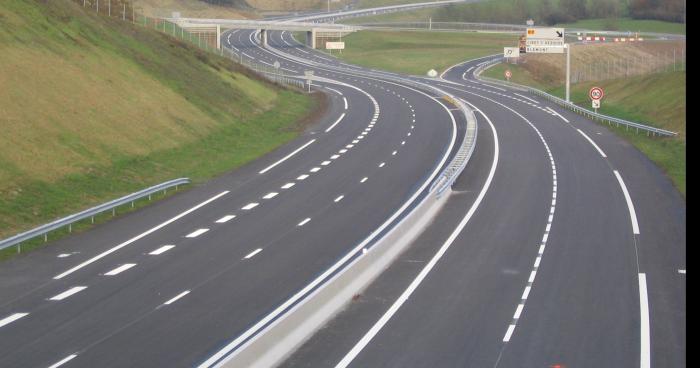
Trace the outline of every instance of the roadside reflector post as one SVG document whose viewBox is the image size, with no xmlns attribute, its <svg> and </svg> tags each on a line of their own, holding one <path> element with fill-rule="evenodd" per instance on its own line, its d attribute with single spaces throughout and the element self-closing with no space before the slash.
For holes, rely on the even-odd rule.
<svg viewBox="0 0 700 368">
<path fill-rule="evenodd" d="M 566 102 L 570 103 L 570 52 L 571 48 L 569 44 L 565 44 L 564 46 L 566 50 L 566 88 L 565 86 L 566 92 Z"/>
</svg>

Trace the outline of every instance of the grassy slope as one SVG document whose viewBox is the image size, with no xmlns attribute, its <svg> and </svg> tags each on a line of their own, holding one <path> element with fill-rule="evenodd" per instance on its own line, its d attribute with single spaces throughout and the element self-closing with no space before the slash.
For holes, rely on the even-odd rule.
<svg viewBox="0 0 700 368">
<path fill-rule="evenodd" d="M 340 54 L 333 54 L 351 63 L 379 69 L 424 76 L 429 69 L 434 69 L 440 72 L 458 62 L 478 57 L 501 52 L 503 46 L 516 44 L 517 37 L 512 35 L 492 34 L 426 32 L 390 32 L 360 31 L 345 37 L 346 49 Z"/>
<path fill-rule="evenodd" d="M 261 81 L 223 58 L 201 52 L 161 34 L 118 21 L 88 14 L 68 0 L 55 0 L 44 4 L 22 0 L 6 0 L 0 4 L 0 91 L 0 202 L 0 238 L 55 218 L 171 178 L 188 176 L 198 182 L 243 164 L 296 136 L 296 123 L 314 109 L 314 102 L 301 94 L 279 89 Z"/>
<path fill-rule="evenodd" d="M 580 28 L 594 30 L 631 31 L 629 32 L 652 32 L 659 33 L 686 34 L 686 25 L 681 23 L 677 23 L 653 20 L 638 20 L 627 18 L 613 18 L 609 19 L 593 19 L 581 20 L 574 23 L 561 24 L 556 26 L 568 28 Z"/>
<path fill-rule="evenodd" d="M 685 196 L 686 190 L 686 72 L 667 72 L 662 73 L 596 82 L 590 82 L 573 85 L 571 91 L 571 101 L 590 110 L 589 89 L 594 85 L 602 87 L 606 94 L 599 112 L 632 121 L 637 121 L 668 130 L 679 132 L 679 138 L 649 138 L 644 134 L 637 134 L 622 128 L 612 130 L 629 140 L 667 173 L 680 192 Z M 512 65 L 500 64 L 487 70 L 484 75 L 494 78 L 503 79 L 504 69 L 509 69 L 514 73 L 511 81 L 544 90 L 560 97 L 564 97 L 564 87 L 558 84 L 554 85 L 537 79 L 524 68 Z"/>
</svg>

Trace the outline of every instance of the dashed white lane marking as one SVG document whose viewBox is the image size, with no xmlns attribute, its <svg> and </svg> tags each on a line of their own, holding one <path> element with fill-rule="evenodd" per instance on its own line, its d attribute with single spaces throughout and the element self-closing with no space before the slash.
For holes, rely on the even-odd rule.
<svg viewBox="0 0 700 368">
<path fill-rule="evenodd" d="M 291 182 L 287 183 L 280 188 L 282 189 L 288 189 L 294 186 L 295 184 L 294 182 Z"/>
<path fill-rule="evenodd" d="M 401 145 L 405 145 L 405 141 L 403 141 L 402 140 Z"/>
<path fill-rule="evenodd" d="M 346 98 L 344 97 L 343 96 L 344 105 L 344 109 L 347 110 L 348 108 L 348 102 Z"/>
<path fill-rule="evenodd" d="M 164 303 L 164 305 L 169 305 L 180 299 L 190 293 L 190 290 L 188 290 L 181 293 L 169 300 Z"/>
<path fill-rule="evenodd" d="M 210 230 L 207 228 L 201 228 L 185 236 L 188 238 L 194 238 Z"/>
<path fill-rule="evenodd" d="M 521 314 L 524 307 L 524 305 L 523 304 L 519 304 L 517 308 L 515 313 L 514 314 L 513 319 L 519 319 Z"/>
<path fill-rule="evenodd" d="M 336 154 L 337 155 L 333 155 L 329 158 L 332 160 L 334 160 L 340 157 L 340 155 Z"/>
<path fill-rule="evenodd" d="M 73 254 L 67 253 L 63 253 L 58 255 L 57 254 L 57 258 L 64 258 L 69 257 Z"/>
<path fill-rule="evenodd" d="M 594 146 L 594 148 L 598 151 L 601 156 L 605 158 L 607 157 L 603 150 L 587 135 L 584 132 L 579 129 L 577 129 L 578 132 L 586 139 L 587 139 L 590 144 Z"/>
<path fill-rule="evenodd" d="M 345 153 L 349 150 L 345 149 L 342 149 L 338 151 L 340 152 L 338 153 L 343 154 Z"/>
<path fill-rule="evenodd" d="M 335 89 L 328 87 L 324 87 L 327 89 L 339 94 L 341 96 L 343 96 L 343 93 Z"/>
<path fill-rule="evenodd" d="M 303 174 L 296 178 L 296 180 L 302 181 L 309 177 L 309 175 L 305 174 Z"/>
<path fill-rule="evenodd" d="M 503 339 L 503 342 L 509 342 L 515 328 L 515 325 L 513 324 L 509 325 L 509 326 Z"/>
<path fill-rule="evenodd" d="M 363 183 L 367 181 L 368 179 L 368 177 L 364 177 L 360 182 L 361 183 Z"/>
<path fill-rule="evenodd" d="M 57 368 L 75 358 L 76 356 L 77 358 L 77 354 L 72 354 L 55 363 L 48 367 L 49 368 Z"/>
<path fill-rule="evenodd" d="M 54 277 L 54 279 L 60 279 L 92 263 L 124 247 L 148 235 L 177 220 L 198 209 L 230 192 L 228 190 L 221 193 L 174 217 L 149 230 L 126 241 L 74 267 Z"/>
<path fill-rule="evenodd" d="M 567 123 L 570 123 L 569 120 L 568 120 L 561 115 L 553 109 L 551 107 L 547 107 L 547 109 L 560 118 Z"/>
<path fill-rule="evenodd" d="M 630 215 L 633 231 L 634 234 L 640 234 L 639 226 L 637 220 L 635 208 L 628 191 L 626 186 L 621 176 L 617 170 L 614 170 L 614 174 L 616 177 L 623 192 L 628 208 Z"/>
<path fill-rule="evenodd" d="M 28 313 L 15 313 L 11 315 L 0 320 L 0 328 L 24 317 L 30 314 Z"/>
<path fill-rule="evenodd" d="M 346 115 L 345 113 L 342 113 L 338 119 L 328 128 L 324 131 L 327 133 L 331 131 L 338 123 L 340 123 Z"/>
<path fill-rule="evenodd" d="M 175 245 L 165 245 L 161 247 L 150 252 L 149 255 L 159 255 L 175 247 Z"/>
<path fill-rule="evenodd" d="M 106 276 L 114 276 L 127 270 L 137 265 L 133 263 L 128 263 L 120 266 L 104 274 Z"/>
<path fill-rule="evenodd" d="M 253 202 L 246 205 L 247 206 L 242 207 L 242 210 L 250 210 L 258 206 L 259 204 L 260 203 Z"/>
<path fill-rule="evenodd" d="M 338 197 L 334 199 L 335 204 L 336 203 L 340 201 L 344 198 L 344 195 L 342 195 L 338 196 Z"/>
<path fill-rule="evenodd" d="M 243 258 L 245 259 L 249 259 L 253 257 L 257 254 L 262 251 L 262 248 L 258 248 L 250 253 Z"/>
<path fill-rule="evenodd" d="M 352 148 L 355 146 L 353 144 L 349 144 L 344 147 L 348 148 Z"/>
<path fill-rule="evenodd" d="M 271 199 L 277 196 L 280 193 L 275 192 L 271 192 L 267 194 L 262 198 L 265 199 Z"/>
<path fill-rule="evenodd" d="M 639 273 L 640 312 L 640 331 L 641 335 L 640 344 L 640 368 L 651 368 L 651 361 L 650 354 L 651 356 L 650 341 L 650 323 L 648 299 L 646 276 L 644 273 Z"/>
<path fill-rule="evenodd" d="M 380 168 L 384 166 L 385 166 L 385 162 L 383 162 L 379 164 L 378 167 L 380 167 Z"/>
<path fill-rule="evenodd" d="M 311 144 L 315 142 L 315 139 L 313 139 L 308 142 L 295 150 L 286 156 L 259 172 L 259 174 L 263 174 L 290 158 Z"/>
<path fill-rule="evenodd" d="M 227 215 L 215 221 L 217 223 L 225 223 L 236 217 L 236 215 Z"/>
<path fill-rule="evenodd" d="M 315 167 L 309 170 L 309 171 L 313 173 L 320 171 L 322 169 L 319 167 Z"/>
<path fill-rule="evenodd" d="M 58 301 L 65 299 L 87 288 L 86 286 L 75 286 L 61 293 L 50 298 L 49 300 Z"/>
<path fill-rule="evenodd" d="M 311 220 L 310 218 L 306 218 L 297 225 L 298 226 L 300 227 L 303 226 Z"/>
<path fill-rule="evenodd" d="M 528 100 L 534 103 L 538 104 L 539 102 L 535 100 L 520 94 L 514 92 L 515 95 L 519 96 Z"/>
<path fill-rule="evenodd" d="M 393 151 L 392 153 L 392 157 L 393 156 L 397 154 L 397 151 Z"/>
<path fill-rule="evenodd" d="M 679 269 L 678 272 L 680 274 L 686 275 L 684 274 L 686 274 L 686 270 L 684 269 Z"/>
<path fill-rule="evenodd" d="M 321 164 L 322 166 L 326 166 L 330 164 L 332 162 L 328 160 L 325 161 L 324 160 Z"/>
</svg>

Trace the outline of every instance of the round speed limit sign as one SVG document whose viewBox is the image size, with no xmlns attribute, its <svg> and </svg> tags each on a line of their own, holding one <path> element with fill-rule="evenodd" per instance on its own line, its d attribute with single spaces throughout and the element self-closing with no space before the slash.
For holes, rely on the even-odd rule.
<svg viewBox="0 0 700 368">
<path fill-rule="evenodd" d="M 504 72 L 506 78 L 509 79 L 512 77 L 512 72 L 510 70 L 506 70 L 505 73 Z"/>
<path fill-rule="evenodd" d="M 592 87 L 589 92 L 589 96 L 591 99 L 592 100 L 601 100 L 604 96 L 604 92 L 602 88 L 598 87 Z"/>
</svg>

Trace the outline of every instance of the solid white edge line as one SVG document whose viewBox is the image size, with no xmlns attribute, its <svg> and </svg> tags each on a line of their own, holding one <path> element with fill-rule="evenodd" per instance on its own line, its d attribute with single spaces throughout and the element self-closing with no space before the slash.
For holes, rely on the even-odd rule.
<svg viewBox="0 0 700 368">
<path fill-rule="evenodd" d="M 458 236 L 469 221 L 484 198 L 494 176 L 498 162 L 499 156 L 499 146 L 497 133 L 495 128 L 491 121 L 481 110 L 470 104 L 474 110 L 479 112 L 484 117 L 491 127 L 494 139 L 494 157 L 490 171 L 486 181 L 475 201 L 467 213 L 449 237 L 430 261 L 421 271 L 402 294 L 372 327 L 343 358 L 336 366 L 336 368 L 343 368 L 348 366 L 354 359 L 392 317 L 422 282 L 435 265 L 448 249 Z"/>
<path fill-rule="evenodd" d="M 190 293 L 190 290 L 187 290 L 183 292 L 172 298 L 164 303 L 163 304 L 165 305 L 169 305 L 173 303 L 183 297 Z"/>
<path fill-rule="evenodd" d="M 196 210 L 202 207 L 228 193 L 230 191 L 225 191 L 189 209 L 151 229 L 132 238 L 90 259 L 58 275 L 53 278 L 55 279 L 60 279 L 94 262 L 128 245 L 162 228 Z"/>
<path fill-rule="evenodd" d="M 540 104 L 539 103 L 539 102 L 535 100 L 521 94 L 514 92 L 514 94 L 518 96 L 526 99 L 534 103 Z"/>
<path fill-rule="evenodd" d="M 127 270 L 137 265 L 138 264 L 132 263 L 126 263 L 104 274 L 104 276 L 114 276 Z"/>
<path fill-rule="evenodd" d="M 49 368 L 57 368 L 78 356 L 76 355 L 78 354 L 72 354 L 48 367 Z"/>
<path fill-rule="evenodd" d="M 644 273 L 639 273 L 640 312 L 640 368 L 650 368 L 651 366 L 650 329 L 650 322 L 646 276 Z"/>
<path fill-rule="evenodd" d="M 26 316 L 30 314 L 28 313 L 15 313 L 11 315 L 0 320 L 0 328 L 4 327 L 4 326 L 9 324 Z"/>
<path fill-rule="evenodd" d="M 346 115 L 346 113 L 342 113 L 338 119 L 328 128 L 324 131 L 327 133 L 331 131 Z"/>
<path fill-rule="evenodd" d="M 561 115 L 553 109 L 551 107 L 547 107 L 548 111 L 549 110 L 557 116 L 561 118 L 561 119 L 567 123 L 570 123 L 569 120 L 568 120 Z"/>
<path fill-rule="evenodd" d="M 165 245 L 149 253 L 149 255 L 159 255 L 175 247 L 175 245 Z"/>
<path fill-rule="evenodd" d="M 257 254 L 262 251 L 262 248 L 258 248 L 250 253 L 243 258 L 245 259 L 249 259 L 253 257 Z"/>
<path fill-rule="evenodd" d="M 60 301 L 65 299 L 77 293 L 86 289 L 88 287 L 84 286 L 75 286 L 65 291 L 50 298 L 49 300 L 58 301 Z"/>
<path fill-rule="evenodd" d="M 617 170 L 613 170 L 616 177 L 623 192 L 628 208 L 632 225 L 634 235 L 635 234 L 640 234 L 639 226 L 637 220 L 636 212 L 632 201 L 626 186 L 621 176 Z"/>
<path fill-rule="evenodd" d="M 263 174 L 280 164 L 293 156 L 311 144 L 315 142 L 316 139 L 313 139 L 308 142 L 295 150 L 286 156 L 269 166 L 259 172 L 259 174 Z"/>
<path fill-rule="evenodd" d="M 587 135 L 582 131 L 579 129 L 577 129 L 578 132 L 589 141 L 590 144 L 594 146 L 594 148 L 598 151 L 601 156 L 605 158 L 607 157 L 603 150 Z"/>
</svg>

